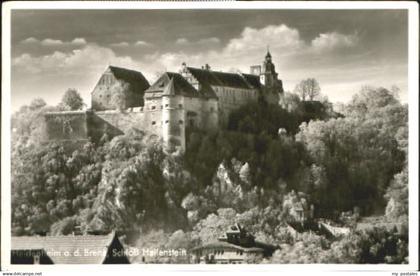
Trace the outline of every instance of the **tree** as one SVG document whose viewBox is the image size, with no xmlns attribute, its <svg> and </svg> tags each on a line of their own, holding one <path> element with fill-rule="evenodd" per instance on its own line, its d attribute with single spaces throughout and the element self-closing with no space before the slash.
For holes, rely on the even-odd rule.
<svg viewBox="0 0 420 276">
<path fill-rule="evenodd" d="M 46 102 L 41 98 L 36 98 L 32 100 L 29 106 L 29 109 L 32 110 L 32 111 L 41 109 L 41 108 L 46 106 Z"/>
<path fill-rule="evenodd" d="M 320 205 L 316 209 L 321 215 L 328 216 L 332 215 L 330 210 L 343 211 L 351 210 L 354 206 L 359 206 L 364 214 L 369 214 L 375 211 L 383 211 L 385 204 L 383 196 L 394 175 L 400 172 L 404 167 L 405 154 L 398 145 L 396 136 L 399 130 L 407 124 L 407 108 L 397 101 L 388 90 L 381 88 L 364 88 L 360 93 L 356 95 L 347 107 L 345 113 L 346 117 L 327 121 L 312 121 L 307 124 L 302 124 L 299 132 L 296 136 L 296 140 L 304 144 L 319 172 L 314 171 L 314 180 L 318 181 L 320 185 L 314 185 L 315 191 L 310 193 L 318 195 L 317 200 Z M 398 138 L 403 146 L 404 138 Z M 397 181 L 395 186 L 402 186 L 397 184 L 404 181 Z M 404 136 L 402 131 L 400 136 Z"/>
<path fill-rule="evenodd" d="M 318 82 L 315 78 L 309 78 L 305 80 L 303 80 L 297 85 L 296 86 L 294 91 L 299 95 L 302 101 L 308 100 L 311 101 L 315 100 L 316 98 L 320 96 L 320 86 Z"/>
<path fill-rule="evenodd" d="M 76 89 L 70 88 L 65 92 L 59 105 L 62 109 L 67 110 L 79 110 L 83 108 L 84 104 L 83 100 L 80 95 Z"/>
<path fill-rule="evenodd" d="M 292 245 L 283 244 L 281 250 L 277 250 L 269 261 L 270 263 L 279 264 L 297 264 L 320 263 L 328 263 L 329 261 L 328 251 L 329 243 L 324 237 L 311 233 L 305 233 L 301 234 L 300 240 Z"/>
</svg>

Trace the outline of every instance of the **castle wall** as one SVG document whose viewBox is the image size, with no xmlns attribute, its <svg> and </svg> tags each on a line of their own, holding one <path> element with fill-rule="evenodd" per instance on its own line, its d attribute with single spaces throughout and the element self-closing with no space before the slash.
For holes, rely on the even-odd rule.
<svg viewBox="0 0 420 276">
<path fill-rule="evenodd" d="M 258 90 L 254 89 L 247 89 L 235 88 L 215 86 L 212 87 L 216 94 L 218 98 L 218 107 L 219 123 L 222 125 L 226 125 L 229 116 L 231 112 L 237 109 L 241 106 L 253 101 L 257 101 L 259 95 Z"/>
<path fill-rule="evenodd" d="M 218 128 L 219 124 L 219 113 L 218 100 L 216 99 L 208 99 L 202 102 L 202 111 L 201 115 L 202 115 L 203 128 L 209 130 L 214 130 Z"/>
<path fill-rule="evenodd" d="M 61 112 L 50 112 L 45 114 L 44 118 L 45 122 L 46 136 L 48 140 L 87 140 L 89 136 L 88 129 L 88 122 L 89 112 L 83 111 L 63 111 Z"/>
<path fill-rule="evenodd" d="M 90 128 L 90 134 L 97 139 L 104 133 L 108 133 L 109 136 L 113 137 L 125 133 L 131 129 L 135 129 L 140 130 L 146 132 L 151 132 L 152 128 L 147 123 L 147 118 L 146 114 L 141 107 L 124 110 L 123 112 L 115 110 L 95 112 L 89 124 Z"/>
</svg>

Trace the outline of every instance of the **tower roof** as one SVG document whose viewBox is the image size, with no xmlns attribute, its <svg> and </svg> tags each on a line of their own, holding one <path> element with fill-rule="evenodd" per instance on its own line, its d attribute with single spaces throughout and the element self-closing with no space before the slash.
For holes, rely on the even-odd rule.
<svg viewBox="0 0 420 276">
<path fill-rule="evenodd" d="M 169 82 L 165 87 L 163 91 L 162 95 L 169 96 L 173 96 L 175 95 L 174 78 L 170 78 L 170 81 Z"/>
<path fill-rule="evenodd" d="M 150 88 L 145 91 L 146 95 L 162 96 L 175 95 L 181 95 L 189 97 L 206 97 L 201 91 L 198 91 L 185 79 L 180 74 L 171 72 L 165 72 Z"/>
<path fill-rule="evenodd" d="M 269 46 L 267 44 L 267 53 L 265 57 L 266 59 L 271 58 L 271 54 L 269 50 Z"/>
</svg>

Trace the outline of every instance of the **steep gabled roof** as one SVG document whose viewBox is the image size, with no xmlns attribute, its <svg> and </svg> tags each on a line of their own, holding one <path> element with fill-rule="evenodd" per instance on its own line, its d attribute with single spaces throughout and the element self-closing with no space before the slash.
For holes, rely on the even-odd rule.
<svg viewBox="0 0 420 276">
<path fill-rule="evenodd" d="M 216 72 L 212 72 L 221 82 L 223 86 L 226 86 L 234 88 L 240 88 L 247 89 L 251 88 L 244 80 L 239 74 L 235 73 Z"/>
<path fill-rule="evenodd" d="M 219 79 L 213 74 L 211 72 L 213 71 L 201 69 L 191 67 L 187 67 L 188 71 L 197 79 L 200 84 L 204 85 L 217 86 L 221 86 L 223 85 Z"/>
<path fill-rule="evenodd" d="M 145 91 L 147 93 L 156 93 L 162 95 L 166 95 L 170 92 L 170 95 L 179 95 L 191 97 L 204 97 L 204 95 L 198 91 L 186 80 L 180 74 L 171 72 L 165 72 L 150 88 Z"/>
<path fill-rule="evenodd" d="M 260 89 L 262 85 L 261 84 L 259 76 L 254 75 L 250 74 L 241 74 L 244 79 L 252 86 L 257 89 Z"/>
<path fill-rule="evenodd" d="M 11 250 L 19 251 L 36 250 L 44 250 L 55 264 L 102 264 L 105 259 L 109 247 L 116 236 L 114 232 L 107 235 L 63 236 L 28 236 L 12 237 L 11 246 Z M 85 254 L 85 250 L 92 252 L 103 252 L 103 254 Z M 63 252 L 70 252 L 70 256 L 66 256 Z M 73 254 L 79 249 L 80 254 Z"/>
<path fill-rule="evenodd" d="M 218 98 L 214 90 L 212 89 L 210 85 L 204 84 L 200 86 L 200 88 L 199 92 L 207 98 Z"/>
<path fill-rule="evenodd" d="M 142 93 L 151 86 L 149 83 L 142 73 L 137 71 L 123 68 L 114 66 L 109 66 L 109 69 L 117 79 L 122 80 L 130 84 L 131 87 L 135 93 Z"/>
<path fill-rule="evenodd" d="M 175 91 L 174 80 L 172 77 L 169 82 L 165 87 L 162 93 L 162 95 L 168 96 L 172 96 L 176 95 Z"/>
<path fill-rule="evenodd" d="M 206 86 L 223 86 L 235 88 L 250 89 L 254 86 L 251 82 L 250 85 L 241 75 L 234 73 L 230 73 L 213 71 L 205 69 L 200 69 L 191 67 L 187 67 L 188 71 L 199 81 L 201 85 Z"/>
</svg>

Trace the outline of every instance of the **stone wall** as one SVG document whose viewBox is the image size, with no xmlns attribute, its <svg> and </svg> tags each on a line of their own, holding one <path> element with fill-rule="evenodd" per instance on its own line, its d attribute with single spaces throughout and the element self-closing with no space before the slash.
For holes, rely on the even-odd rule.
<svg viewBox="0 0 420 276">
<path fill-rule="evenodd" d="M 125 133 L 132 128 L 151 133 L 161 136 L 160 128 L 153 126 L 147 123 L 147 115 L 143 112 L 143 108 L 131 108 L 124 111 L 111 110 L 94 112 L 90 111 L 79 111 L 57 112 L 53 112 L 45 114 L 46 136 L 47 140 L 87 140 L 91 138 L 94 142 L 99 141 L 105 133 L 111 138 Z"/>
<path fill-rule="evenodd" d="M 258 90 L 254 89 L 245 89 L 225 87 L 215 86 L 211 88 L 213 88 L 218 98 L 218 120 L 221 125 L 224 126 L 227 124 L 228 118 L 231 112 L 236 109 L 250 102 L 257 101 L 259 94 Z"/>
<path fill-rule="evenodd" d="M 88 118 L 90 115 L 90 113 L 85 111 L 65 111 L 61 112 L 52 112 L 46 113 L 44 117 L 45 119 L 46 138 L 49 140 L 87 140 L 89 137 L 88 122 Z"/>
<path fill-rule="evenodd" d="M 109 137 L 113 137 L 118 135 L 122 135 L 132 128 L 135 129 L 141 130 L 146 132 L 145 115 L 141 108 L 134 108 L 123 111 L 112 110 L 108 111 L 103 111 L 95 112 L 92 116 L 89 122 L 89 132 L 92 137 L 96 140 L 101 138 L 104 133 L 107 133 Z"/>
</svg>

